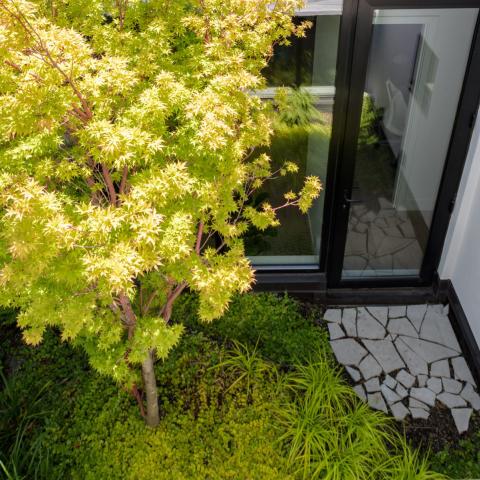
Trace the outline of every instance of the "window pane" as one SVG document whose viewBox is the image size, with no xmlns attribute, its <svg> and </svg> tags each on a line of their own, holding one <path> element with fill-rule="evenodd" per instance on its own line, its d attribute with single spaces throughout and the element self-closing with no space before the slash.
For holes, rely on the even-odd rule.
<svg viewBox="0 0 480 480">
<path fill-rule="evenodd" d="M 285 202 L 283 195 L 291 190 L 298 191 L 302 186 L 306 176 L 316 175 L 325 183 L 331 130 L 337 48 L 340 19 L 339 15 L 300 17 L 296 21 L 310 20 L 313 24 L 305 38 L 292 40 L 291 46 L 280 46 L 275 50 L 273 58 L 266 72 L 269 88 L 258 94 L 266 99 L 272 99 L 278 86 L 302 87 L 291 91 L 289 103 L 289 118 L 276 126 L 271 145 L 267 152 L 272 157 L 272 167 L 274 171 L 282 166 L 286 160 L 298 163 L 299 171 L 269 182 L 254 200 L 258 204 L 265 200 L 276 206 Z M 246 251 L 256 266 L 307 266 L 318 267 L 323 217 L 324 194 L 322 193 L 305 216 L 296 208 L 286 208 L 277 213 L 282 226 L 263 232 L 251 229 L 246 238 Z"/>
<path fill-rule="evenodd" d="M 323 16 L 296 17 L 295 22 L 298 24 L 308 20 L 313 26 L 307 30 L 305 37 L 299 38 L 295 37 L 291 39 L 291 44 L 287 46 L 277 46 L 272 60 L 264 73 L 269 87 L 289 86 L 293 87 L 326 86 L 334 86 L 335 78 L 338 38 L 340 19 L 340 15 L 327 15 Z"/>
</svg>

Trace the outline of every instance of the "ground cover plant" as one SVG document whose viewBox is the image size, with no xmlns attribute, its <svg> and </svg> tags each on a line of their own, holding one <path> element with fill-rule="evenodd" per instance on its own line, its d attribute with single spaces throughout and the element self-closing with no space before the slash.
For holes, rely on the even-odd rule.
<svg viewBox="0 0 480 480">
<path fill-rule="evenodd" d="M 229 311 L 216 322 L 206 325 L 198 319 L 198 297 L 191 295 L 181 299 L 172 321 L 184 323 L 188 333 L 157 370 L 162 421 L 156 429 L 146 428 L 131 395 L 118 389 L 110 377 L 91 372 L 84 351 L 61 341 L 58 333 L 49 329 L 43 343 L 36 347 L 23 346 L 14 323 L 1 325 L 1 364 L 9 387 L 0 391 L 0 409 L 11 412 L 0 416 L 0 460 L 12 478 L 133 479 L 343 479 L 401 479 L 405 480 L 440 479 L 441 475 L 428 470 L 425 458 L 407 446 L 391 419 L 370 409 L 358 400 L 344 380 L 329 349 L 327 332 L 318 323 L 320 311 L 307 308 L 290 298 L 263 294 L 236 297 Z M 16 427 L 27 416 L 35 416 L 22 442 L 25 454 L 20 465 L 3 434 L 14 436 Z"/>
<path fill-rule="evenodd" d="M 272 131 L 271 107 L 251 93 L 265 84 L 262 74 L 276 43 L 287 42 L 290 35 L 302 35 L 308 24 L 294 25 L 290 15 L 304 2 L 295 0 L 217 0 L 155 0 L 143 1 L 83 0 L 72 2 L 36 0 L 0 0 L 0 306 L 19 308 L 18 322 L 28 343 L 38 345 L 48 327 L 59 327 L 62 338 L 84 348 L 97 371 L 111 375 L 118 383 L 130 390 L 149 426 L 159 425 L 155 361 L 165 358 L 183 333 L 182 323 L 170 323 L 174 303 L 187 287 L 198 294 L 198 313 L 205 322 L 221 316 L 235 293 L 248 291 L 253 281 L 253 270 L 245 255 L 242 236 L 252 226 L 262 229 L 278 225 L 277 211 L 286 207 L 297 207 L 305 214 L 320 191 L 320 179 L 308 176 L 297 191 L 287 191 L 278 204 L 248 202 L 253 193 L 269 180 L 297 170 L 295 163 L 285 162 L 273 173 L 268 155 L 253 156 L 255 148 L 268 145 Z"/>
</svg>

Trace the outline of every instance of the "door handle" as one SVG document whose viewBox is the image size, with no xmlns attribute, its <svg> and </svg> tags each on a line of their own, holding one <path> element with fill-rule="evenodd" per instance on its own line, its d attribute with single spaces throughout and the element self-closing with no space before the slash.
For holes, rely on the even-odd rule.
<svg viewBox="0 0 480 480">
<path fill-rule="evenodd" d="M 348 197 L 348 190 L 344 190 L 344 199 L 343 208 L 346 209 L 349 205 L 354 204 L 358 204 L 363 202 L 363 200 L 361 199 L 353 199 Z"/>
</svg>

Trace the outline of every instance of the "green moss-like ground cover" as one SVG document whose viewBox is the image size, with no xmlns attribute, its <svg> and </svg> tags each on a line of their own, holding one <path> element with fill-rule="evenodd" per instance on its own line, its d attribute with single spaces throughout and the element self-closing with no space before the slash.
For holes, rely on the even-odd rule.
<svg viewBox="0 0 480 480">
<path fill-rule="evenodd" d="M 71 479 L 263 479 L 321 478 L 342 480 L 381 479 L 440 479 L 441 475 L 429 472 L 419 453 L 408 448 L 396 432 L 391 420 L 358 401 L 336 367 L 330 352 L 326 332 L 314 324 L 319 312 L 302 312 L 302 306 L 289 298 L 270 295 L 247 295 L 237 299 L 223 318 L 211 324 L 200 324 L 195 317 L 195 297 L 185 296 L 176 308 L 175 321 L 182 321 L 188 328 L 180 344 L 163 364 L 157 365 L 162 417 L 161 426 L 154 431 L 145 427 L 133 399 L 109 380 L 92 372 L 82 352 L 60 342 L 55 332 L 49 332 L 41 346 L 33 349 L 18 344 L 18 331 L 5 318 L 1 324 L 1 360 L 6 379 L 0 395 L 0 444 L 5 478 Z"/>
</svg>

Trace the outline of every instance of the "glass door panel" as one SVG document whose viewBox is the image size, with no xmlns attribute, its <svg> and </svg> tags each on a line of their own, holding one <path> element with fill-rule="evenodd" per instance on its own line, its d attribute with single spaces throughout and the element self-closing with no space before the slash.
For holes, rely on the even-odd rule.
<svg viewBox="0 0 480 480">
<path fill-rule="evenodd" d="M 374 11 L 359 133 L 356 146 L 353 188 L 345 191 L 344 208 L 349 208 L 348 228 L 343 263 L 342 278 L 419 276 L 425 253 L 440 184 L 444 168 L 479 9 L 469 8 L 446 9 L 380 9 Z"/>
</svg>

